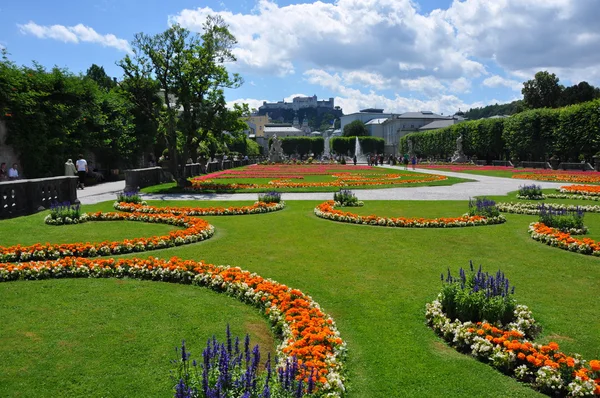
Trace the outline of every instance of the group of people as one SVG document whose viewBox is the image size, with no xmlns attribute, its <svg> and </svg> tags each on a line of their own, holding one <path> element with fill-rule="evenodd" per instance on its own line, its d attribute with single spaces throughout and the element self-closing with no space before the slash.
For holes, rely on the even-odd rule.
<svg viewBox="0 0 600 398">
<path fill-rule="evenodd" d="M 78 159 L 75 164 L 71 161 L 73 160 L 69 158 L 65 164 L 65 176 L 73 176 L 78 175 L 79 179 L 77 188 L 83 190 L 85 186 L 85 178 L 88 172 L 88 166 L 87 162 L 83 157 L 83 155 L 78 155 Z"/>
<path fill-rule="evenodd" d="M 7 170 L 6 168 L 7 166 L 5 162 L 2 162 L 0 166 L 0 181 L 15 180 L 19 179 L 19 173 L 17 163 L 13 163 L 13 164 L 11 168 Z"/>
<path fill-rule="evenodd" d="M 390 155 L 388 160 L 388 164 L 402 163 L 407 171 L 409 163 L 412 164 L 412 169 L 414 170 L 416 166 L 417 162 L 416 156 L 410 156 L 407 154 L 405 154 L 396 158 L 392 155 Z M 367 155 L 367 162 L 369 166 L 383 165 L 385 159 L 383 155 Z M 356 156 L 354 159 L 354 164 L 356 164 Z"/>
</svg>

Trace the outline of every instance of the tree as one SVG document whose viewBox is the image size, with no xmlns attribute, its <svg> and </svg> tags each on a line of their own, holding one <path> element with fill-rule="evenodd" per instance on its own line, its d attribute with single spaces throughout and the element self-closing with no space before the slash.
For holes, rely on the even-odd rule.
<svg viewBox="0 0 600 398">
<path fill-rule="evenodd" d="M 164 104 L 157 117 L 157 124 L 166 142 L 170 158 L 169 166 L 180 186 L 185 184 L 185 161 L 209 134 L 222 141 L 222 132 L 231 128 L 235 129 L 241 126 L 238 118 L 245 112 L 243 108 L 237 107 L 232 111 L 227 109 L 224 97 L 224 88 L 238 88 L 242 83 L 241 77 L 236 74 L 230 75 L 224 64 L 235 60 L 232 50 L 236 40 L 221 17 L 208 16 L 205 22 L 202 36 L 194 34 L 178 25 L 173 25 L 163 33 L 151 36 L 142 33 L 136 34 L 133 43 L 133 58 L 128 55 L 119 63 L 128 79 L 143 80 L 154 78 L 160 88 Z"/>
<path fill-rule="evenodd" d="M 547 108 L 554 108 L 559 106 L 559 104 L 563 88 L 559 83 L 559 79 L 555 74 L 551 74 L 546 71 L 541 71 L 536 73 L 534 79 L 526 81 L 522 90 L 524 104 L 528 109 Z"/>
<path fill-rule="evenodd" d="M 106 91 L 108 91 L 116 86 L 116 82 L 107 75 L 103 67 L 95 64 L 91 64 L 93 65 L 88 69 L 85 76 L 93 80 L 97 83 L 99 87 Z"/>
<path fill-rule="evenodd" d="M 600 97 L 600 93 L 597 88 L 584 81 L 576 85 L 571 86 L 564 89 L 561 96 L 560 105 L 563 106 L 571 105 L 594 100 L 595 99 Z"/>
<path fill-rule="evenodd" d="M 343 137 L 364 136 L 369 136 L 369 133 L 365 124 L 360 120 L 356 120 L 344 126 L 343 133 Z"/>
</svg>

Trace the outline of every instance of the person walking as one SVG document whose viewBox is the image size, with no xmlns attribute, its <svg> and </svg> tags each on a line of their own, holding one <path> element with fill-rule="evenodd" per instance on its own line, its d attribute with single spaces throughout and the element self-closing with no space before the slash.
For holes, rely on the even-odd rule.
<svg viewBox="0 0 600 398">
<path fill-rule="evenodd" d="M 353 161 L 355 167 L 357 164 L 357 156 L 355 155 L 353 157 Z"/>
<path fill-rule="evenodd" d="M 408 170 L 409 157 L 408 154 L 404 154 L 403 161 L 404 166 L 405 170 Z"/>
<path fill-rule="evenodd" d="M 414 154 L 411 159 L 412 169 L 415 170 L 416 161 L 416 157 Z"/>
<path fill-rule="evenodd" d="M 5 162 L 2 162 L 0 166 L 0 181 L 6 181 L 8 177 L 7 175 L 6 164 Z"/>
<path fill-rule="evenodd" d="M 79 177 L 79 181 L 78 188 L 83 190 L 84 188 L 85 178 L 88 171 L 88 168 L 87 161 L 84 159 L 82 154 L 78 154 L 78 159 L 76 162 L 76 167 L 77 173 Z"/>
<path fill-rule="evenodd" d="M 65 176 L 76 176 L 77 174 L 77 170 L 74 163 L 73 164 L 72 159 L 68 159 L 66 163 L 65 164 Z"/>
</svg>

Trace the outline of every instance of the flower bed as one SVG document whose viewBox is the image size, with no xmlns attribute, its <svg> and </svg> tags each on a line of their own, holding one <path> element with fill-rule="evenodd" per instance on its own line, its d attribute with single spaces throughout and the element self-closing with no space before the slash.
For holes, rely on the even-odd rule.
<svg viewBox="0 0 600 398">
<path fill-rule="evenodd" d="M 553 342 L 544 345 L 528 341 L 524 332 L 536 322 L 526 306 L 518 305 L 515 311 L 516 321 L 503 328 L 484 322 L 475 323 L 449 319 L 443 311 L 439 295 L 438 299 L 426 305 L 426 317 L 428 325 L 445 340 L 459 351 L 470 354 L 482 361 L 486 362 L 505 373 L 514 376 L 521 381 L 529 383 L 534 387 L 553 396 L 579 396 L 600 395 L 600 360 L 585 361 L 577 355 L 570 356 L 560 351 L 558 344 Z"/>
<path fill-rule="evenodd" d="M 592 185 L 572 185 L 568 186 L 564 186 L 560 187 L 559 192 L 566 194 L 575 194 L 591 196 L 600 196 L 600 186 Z"/>
<path fill-rule="evenodd" d="M 600 244 L 597 242 L 589 238 L 577 239 L 572 237 L 570 233 L 561 232 L 558 229 L 549 227 L 542 223 L 538 222 L 534 222 L 529 225 L 528 231 L 533 239 L 544 243 L 551 246 L 558 247 L 562 249 L 589 255 L 600 256 Z"/>
<path fill-rule="evenodd" d="M 448 177 L 437 175 L 406 173 L 398 172 L 386 174 L 372 172 L 373 168 L 368 166 L 318 165 L 278 165 L 268 166 L 256 165 L 243 169 L 233 169 L 198 177 L 191 179 L 192 185 L 188 190 L 228 190 L 251 189 L 298 188 L 348 187 L 392 185 L 397 185 L 438 181 L 446 180 Z M 335 178 L 335 180 L 324 182 L 316 182 L 294 181 L 303 179 L 307 176 L 326 176 Z M 237 182 L 222 183 L 218 180 L 237 179 L 271 179 L 267 183 L 261 182 L 253 183 L 245 182 L 235 183 Z"/>
<path fill-rule="evenodd" d="M 335 201 L 327 201 L 317 206 L 314 210 L 316 216 L 322 218 L 337 221 L 357 224 L 396 227 L 429 228 L 439 228 L 462 227 L 497 224 L 505 222 L 505 218 L 501 216 L 489 218 L 476 215 L 473 216 L 465 215 L 455 218 L 441 218 L 429 219 L 425 218 L 381 217 L 375 215 L 363 216 L 349 212 L 335 210 Z"/>
<path fill-rule="evenodd" d="M 539 211 L 540 204 L 536 203 L 518 202 L 503 202 L 496 205 L 501 212 L 520 214 L 536 215 L 540 214 L 540 209 Z M 587 212 L 600 213 L 600 205 L 575 205 L 552 203 L 543 203 L 547 208 L 557 210 L 575 211 L 578 209 Z"/>
<path fill-rule="evenodd" d="M 311 375 L 316 382 L 317 396 L 338 397 L 342 396 L 345 390 L 344 381 L 344 359 L 346 351 L 346 344 L 341 338 L 332 318 L 321 310 L 320 306 L 309 296 L 298 290 L 236 267 L 220 266 L 189 260 L 183 260 L 173 257 L 169 261 L 155 258 L 144 259 L 90 259 L 70 257 L 57 260 L 15 264 L 7 263 L 0 264 L 0 282 L 22 279 L 42 279 L 72 277 L 128 277 L 140 279 L 171 282 L 204 286 L 229 295 L 259 308 L 270 320 L 274 331 L 281 334 L 281 343 L 277 348 L 279 359 L 296 358 L 299 364 L 304 366 L 299 369 L 299 377 L 307 380 Z"/>
<path fill-rule="evenodd" d="M 595 174 L 587 173 L 589 174 L 562 173 L 552 172 L 550 173 L 534 173 L 513 175 L 512 178 L 523 179 L 537 180 L 544 181 L 563 182 L 586 183 L 600 183 L 600 173 Z"/>
<path fill-rule="evenodd" d="M 600 196 L 584 195 L 571 194 L 559 193 L 557 194 L 551 193 L 545 195 L 546 198 L 557 199 L 562 199 L 581 200 L 600 201 Z"/>
<path fill-rule="evenodd" d="M 0 246 L 0 262 L 10 262 L 55 259 L 72 256 L 91 257 L 137 252 L 159 249 L 197 242 L 211 237 L 214 233 L 214 227 L 204 220 L 190 217 L 170 215 L 135 213 L 87 213 L 87 221 L 137 221 L 168 224 L 186 228 L 182 230 L 172 231 L 166 235 L 144 238 L 127 239 L 121 242 L 112 242 L 106 241 L 97 243 L 38 244 L 30 246 L 24 246 L 18 245 L 7 247 Z"/>
<path fill-rule="evenodd" d="M 257 202 L 250 206 L 243 206 L 237 207 L 233 206 L 225 208 L 221 207 L 195 208 L 197 207 L 159 207 L 137 204 L 121 202 L 114 202 L 113 207 L 117 210 L 128 212 L 135 212 L 149 214 L 169 214 L 187 216 L 208 216 L 231 215 L 257 214 L 282 210 L 285 206 L 285 202 L 271 203 Z"/>
</svg>

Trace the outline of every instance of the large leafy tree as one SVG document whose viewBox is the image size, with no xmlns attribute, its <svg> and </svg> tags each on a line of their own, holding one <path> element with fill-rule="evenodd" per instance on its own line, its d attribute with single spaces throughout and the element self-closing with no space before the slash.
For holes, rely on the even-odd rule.
<svg viewBox="0 0 600 398">
<path fill-rule="evenodd" d="M 242 124 L 237 121 L 244 111 L 238 107 L 231 111 L 225 106 L 224 89 L 239 87 L 242 83 L 241 76 L 227 72 L 225 63 L 236 61 L 232 51 L 236 41 L 222 18 L 209 16 L 204 24 L 202 35 L 194 34 L 178 25 L 174 25 L 162 33 L 152 36 L 141 33 L 136 35 L 132 44 L 133 56 L 127 56 L 118 63 L 133 85 L 155 79 L 165 105 L 157 114 L 147 113 L 156 119 L 156 125 L 163 134 L 170 156 L 170 168 L 181 186 L 185 183 L 184 167 L 185 161 L 208 135 L 222 139 L 223 130 L 243 128 Z"/>
<path fill-rule="evenodd" d="M 344 126 L 343 133 L 343 137 L 365 136 L 369 136 L 368 130 L 366 126 L 361 120 L 356 120 Z"/>
<path fill-rule="evenodd" d="M 522 90 L 524 104 L 528 109 L 547 108 L 554 108 L 559 106 L 563 88 L 559 83 L 559 79 L 555 74 L 544 71 L 536 72 L 534 79 L 526 81 Z"/>
</svg>

